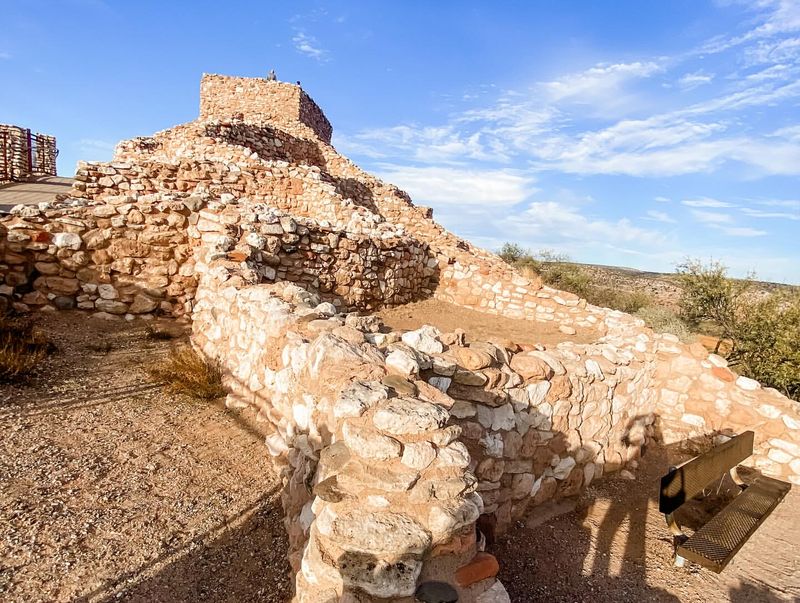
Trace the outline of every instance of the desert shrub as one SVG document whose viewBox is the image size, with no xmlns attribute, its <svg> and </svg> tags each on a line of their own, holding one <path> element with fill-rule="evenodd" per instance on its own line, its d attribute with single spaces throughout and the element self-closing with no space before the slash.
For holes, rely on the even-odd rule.
<svg viewBox="0 0 800 603">
<path fill-rule="evenodd" d="M 42 332 L 34 327 L 31 319 L 7 316 L 0 318 L 0 381 L 5 383 L 25 380 L 47 356 L 52 351 L 53 347 Z"/>
<path fill-rule="evenodd" d="M 520 261 L 526 254 L 529 255 L 529 252 L 518 244 L 505 242 L 497 254 L 506 262 L 513 265 Z"/>
<path fill-rule="evenodd" d="M 739 313 L 748 302 L 747 294 L 753 285 L 750 279 L 738 280 L 727 277 L 727 268 L 719 262 L 711 260 L 707 263 L 694 259 L 688 259 L 677 267 L 678 280 L 682 290 L 680 301 L 681 317 L 694 329 L 699 330 L 704 321 L 710 323 L 714 328 L 714 334 L 721 340 L 734 339 Z"/>
<path fill-rule="evenodd" d="M 703 263 L 696 260 L 688 260 L 677 268 L 683 290 L 681 300 L 681 314 L 695 327 L 707 323 L 719 338 L 715 351 L 724 354 L 738 372 L 773 387 L 794 398 L 800 396 L 800 335 L 800 293 L 795 289 L 788 292 L 776 292 L 762 296 L 754 295 L 752 277 L 738 281 L 727 276 L 727 269 L 718 262 Z"/>
<path fill-rule="evenodd" d="M 224 396 L 226 391 L 222 384 L 222 370 L 219 362 L 202 357 L 189 346 L 175 346 L 164 360 L 150 367 L 149 371 L 152 376 L 160 381 L 164 382 L 167 390 L 173 393 L 182 394 L 196 399 L 209 400 Z"/>
<path fill-rule="evenodd" d="M 683 343 L 690 343 L 694 339 L 688 325 L 674 312 L 669 309 L 662 306 L 652 305 L 645 305 L 635 312 L 635 315 L 645 321 L 646 325 L 652 329 L 657 333 L 670 333 L 677 336 Z"/>
<path fill-rule="evenodd" d="M 544 283 L 554 288 L 575 294 L 593 304 L 629 313 L 633 313 L 643 307 L 653 303 L 652 298 L 646 293 L 617 290 L 594 283 L 590 274 L 581 266 L 572 262 L 568 256 L 544 249 L 534 253 L 514 243 L 505 243 L 499 252 L 500 257 L 526 274 L 533 273 L 539 276 Z"/>
<path fill-rule="evenodd" d="M 592 285 L 585 296 L 587 301 L 595 305 L 609 308 L 632 314 L 643 308 L 653 304 L 653 299 L 649 294 L 642 292 L 621 290 Z"/>
<path fill-rule="evenodd" d="M 796 399 L 800 398 L 800 319 L 800 292 L 791 294 L 781 293 L 774 293 L 763 299 L 749 302 L 740 309 L 737 316 L 732 350 L 727 358 L 739 372 L 778 389 L 788 396 Z"/>
</svg>

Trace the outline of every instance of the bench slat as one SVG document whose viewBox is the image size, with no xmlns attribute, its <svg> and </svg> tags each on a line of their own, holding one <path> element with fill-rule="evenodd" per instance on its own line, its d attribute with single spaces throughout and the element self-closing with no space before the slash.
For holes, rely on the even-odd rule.
<svg viewBox="0 0 800 603">
<path fill-rule="evenodd" d="M 791 488 L 790 484 L 767 477 L 760 477 L 705 525 L 681 545 L 678 546 L 677 552 L 680 556 L 700 564 L 718 573 L 722 571 L 732 558 L 783 498 Z"/>
<path fill-rule="evenodd" d="M 718 479 L 732 468 L 737 466 L 751 455 L 753 451 L 754 431 L 746 431 L 726 442 L 684 464 L 662 477 L 659 501 L 660 512 L 667 514 L 672 513 L 687 501 L 692 498 L 712 482 Z"/>
</svg>

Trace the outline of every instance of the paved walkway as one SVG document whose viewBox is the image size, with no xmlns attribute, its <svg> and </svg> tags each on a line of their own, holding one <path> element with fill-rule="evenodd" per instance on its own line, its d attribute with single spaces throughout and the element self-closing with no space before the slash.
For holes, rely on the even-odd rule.
<svg viewBox="0 0 800 603">
<path fill-rule="evenodd" d="M 36 204 L 40 202 L 52 200 L 55 195 L 69 193 L 74 179 L 51 176 L 44 176 L 25 182 L 14 182 L 0 185 L 0 211 L 7 211 L 17 204 Z"/>
</svg>

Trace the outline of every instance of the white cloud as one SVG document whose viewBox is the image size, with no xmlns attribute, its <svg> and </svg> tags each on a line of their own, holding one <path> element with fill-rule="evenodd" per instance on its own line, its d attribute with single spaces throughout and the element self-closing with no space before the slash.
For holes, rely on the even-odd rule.
<svg viewBox="0 0 800 603">
<path fill-rule="evenodd" d="M 755 237 L 767 235 L 766 231 L 755 229 L 756 228 L 746 227 L 724 226 L 712 224 L 711 227 L 721 231 L 726 235 L 738 237 Z"/>
<path fill-rule="evenodd" d="M 740 210 L 748 216 L 758 218 L 768 218 L 792 220 L 796 221 L 800 220 L 800 210 L 793 213 L 787 212 L 768 211 L 745 207 Z"/>
<path fill-rule="evenodd" d="M 314 37 L 302 31 L 297 31 L 292 39 L 293 44 L 296 50 L 301 53 L 320 62 L 324 62 L 328 60 L 328 51 L 322 48 Z"/>
<path fill-rule="evenodd" d="M 697 208 L 725 208 L 736 207 L 733 204 L 715 199 L 705 197 L 701 197 L 703 198 L 683 200 L 681 203 L 686 206 Z"/>
<path fill-rule="evenodd" d="M 690 90 L 712 82 L 715 76 L 703 73 L 702 71 L 692 73 L 688 73 L 682 76 L 678 81 L 678 85 L 685 90 Z"/>
<path fill-rule="evenodd" d="M 653 199 L 656 201 L 662 203 L 670 203 L 671 199 L 667 197 L 663 196 L 658 196 Z"/>
<path fill-rule="evenodd" d="M 691 213 L 698 222 L 709 224 L 717 224 L 732 223 L 733 221 L 732 216 L 726 213 L 705 211 L 703 210 L 691 210 Z"/>
<path fill-rule="evenodd" d="M 677 221 L 668 214 L 666 212 L 654 210 L 649 210 L 645 219 L 665 223 L 674 223 Z"/>
<path fill-rule="evenodd" d="M 534 180 L 513 170 L 491 169 L 476 169 L 440 167 L 419 167 L 384 164 L 379 166 L 379 175 L 406 190 L 419 202 L 437 204 L 457 204 L 463 206 L 512 206 L 523 201 L 536 190 L 533 186 Z"/>
<path fill-rule="evenodd" d="M 498 223 L 505 232 L 513 233 L 528 240 L 535 240 L 546 242 L 555 236 L 561 239 L 574 239 L 584 241 L 600 241 L 607 244 L 636 242 L 649 245 L 663 242 L 666 237 L 660 232 L 635 226 L 628 218 L 614 221 L 590 218 L 582 211 L 553 201 L 533 203 L 521 213 L 505 217 Z"/>
<path fill-rule="evenodd" d="M 661 67 L 656 62 L 641 62 L 610 64 L 599 64 L 582 72 L 566 75 L 556 80 L 540 84 L 540 88 L 551 102 L 566 101 L 576 101 L 582 104 L 591 104 L 596 103 L 599 97 L 607 97 L 618 93 L 621 87 L 629 80 L 648 77 L 660 71 Z"/>
<path fill-rule="evenodd" d="M 13 57 L 12 56 L 10 53 L 6 52 L 0 52 L 0 60 L 9 60 Z"/>
</svg>

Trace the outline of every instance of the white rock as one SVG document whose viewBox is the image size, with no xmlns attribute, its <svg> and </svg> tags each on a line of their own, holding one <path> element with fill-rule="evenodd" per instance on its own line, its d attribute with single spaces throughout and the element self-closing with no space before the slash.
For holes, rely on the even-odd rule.
<svg viewBox="0 0 800 603">
<path fill-rule="evenodd" d="M 53 237 L 53 243 L 56 247 L 74 250 L 79 250 L 82 244 L 82 240 L 79 234 L 63 232 L 61 233 L 56 233 Z"/>
<path fill-rule="evenodd" d="M 428 467 L 436 457 L 436 451 L 431 443 L 425 441 L 420 442 L 408 443 L 404 446 L 401 462 L 405 465 L 418 470 L 422 470 Z"/>
<path fill-rule="evenodd" d="M 504 446 L 502 435 L 498 433 L 487 433 L 481 438 L 479 442 L 488 456 L 496 458 L 502 458 Z"/>
<path fill-rule="evenodd" d="M 438 376 L 433 377 L 429 378 L 428 383 L 433 386 L 440 390 L 441 392 L 446 393 L 451 384 L 452 379 L 448 377 Z"/>
<path fill-rule="evenodd" d="M 439 340 L 440 332 L 434 327 L 426 325 L 419 329 L 402 334 L 401 339 L 406 345 L 426 354 L 440 354 L 443 350 L 443 345 Z"/>
<path fill-rule="evenodd" d="M 739 376 L 736 380 L 736 384 L 742 389 L 749 391 L 754 391 L 760 388 L 760 385 L 758 381 L 743 376 Z"/>
<path fill-rule="evenodd" d="M 558 463 L 553 469 L 553 476 L 557 479 L 562 480 L 566 478 L 575 466 L 576 462 L 574 458 L 568 456 L 561 459 Z"/>
<path fill-rule="evenodd" d="M 465 445 L 461 442 L 453 442 L 442 449 L 441 447 L 438 452 L 438 462 L 445 466 L 451 466 L 459 468 L 467 468 L 470 463 L 470 455 Z"/>
<path fill-rule="evenodd" d="M 503 430 L 507 431 L 513 429 L 516 423 L 513 407 L 510 403 L 505 404 L 505 405 L 495 408 L 493 412 L 493 419 L 491 429 L 496 430 Z"/>
<path fill-rule="evenodd" d="M 420 370 L 420 366 L 414 358 L 409 354 L 401 350 L 394 350 L 386 356 L 385 362 L 387 367 L 404 376 L 409 377 L 418 375 Z"/>
<path fill-rule="evenodd" d="M 328 302 L 322 302 L 315 307 L 314 310 L 316 313 L 323 317 L 331 317 L 337 315 L 337 309 L 332 303 Z"/>
</svg>

